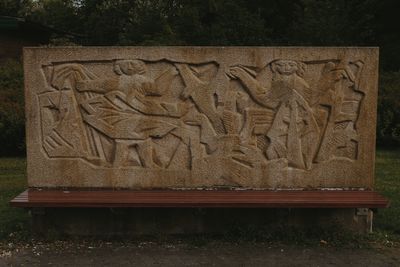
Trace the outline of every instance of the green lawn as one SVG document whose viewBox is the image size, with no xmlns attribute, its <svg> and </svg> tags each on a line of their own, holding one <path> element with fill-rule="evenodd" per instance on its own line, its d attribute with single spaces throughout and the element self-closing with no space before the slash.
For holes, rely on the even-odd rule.
<svg viewBox="0 0 400 267">
<path fill-rule="evenodd" d="M 400 240 L 400 150 L 378 150 L 376 164 L 376 190 L 380 192 L 391 200 L 391 208 L 379 210 L 374 218 L 374 226 L 375 234 L 371 236 L 374 239 L 396 240 Z M 8 202 L 27 187 L 26 180 L 26 160 L 22 158 L 0 158 L 0 240 L 10 239 L 10 233 L 13 239 L 18 238 L 29 238 L 29 216 L 27 212 L 22 209 L 14 208 L 9 207 Z"/>
<path fill-rule="evenodd" d="M 400 236 L 400 150 L 377 150 L 376 162 L 375 189 L 391 200 L 391 205 L 389 208 L 380 210 L 374 217 L 374 222 L 375 230 L 380 231 L 386 231 Z"/>
<path fill-rule="evenodd" d="M 29 218 L 28 213 L 24 210 L 9 207 L 8 202 L 27 187 L 26 178 L 26 160 L 23 158 L 0 158 L 0 240 L 7 238 L 11 233 L 16 234 L 22 234 L 29 230 L 28 227 Z"/>
</svg>

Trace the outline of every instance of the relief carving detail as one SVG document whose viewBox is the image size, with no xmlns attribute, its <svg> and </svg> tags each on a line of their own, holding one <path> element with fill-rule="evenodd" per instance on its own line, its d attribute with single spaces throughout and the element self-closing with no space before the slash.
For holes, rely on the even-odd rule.
<svg viewBox="0 0 400 267">
<path fill-rule="evenodd" d="M 252 179 L 255 169 L 265 169 L 271 164 L 279 163 L 283 167 L 307 172 L 320 164 L 337 160 L 355 161 L 358 157 L 359 140 L 357 129 L 357 122 L 364 95 L 358 86 L 364 63 L 357 59 L 353 61 L 333 59 L 303 62 L 293 59 L 277 59 L 267 63 L 264 67 L 247 66 L 239 64 L 224 66 L 215 61 L 201 63 L 183 62 L 166 59 L 155 61 L 136 58 L 97 62 L 83 61 L 73 63 L 53 62 L 42 69 L 47 81 L 48 90 L 38 95 L 41 112 L 42 147 L 48 158 L 80 158 L 92 166 L 100 168 L 140 168 L 174 170 L 218 169 L 216 175 L 222 179 L 228 179 L 233 183 L 240 184 L 246 179 Z M 319 76 L 307 75 L 310 68 Z"/>
</svg>

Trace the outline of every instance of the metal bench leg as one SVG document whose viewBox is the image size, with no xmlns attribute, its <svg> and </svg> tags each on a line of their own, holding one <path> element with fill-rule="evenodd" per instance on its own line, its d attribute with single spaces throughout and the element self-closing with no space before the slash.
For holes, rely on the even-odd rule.
<svg viewBox="0 0 400 267">
<path fill-rule="evenodd" d="M 360 223 L 364 223 L 366 227 L 364 228 L 370 233 L 372 233 L 373 229 L 372 227 L 373 225 L 373 212 L 371 209 L 367 208 L 357 208 L 355 214 L 354 218 L 356 221 Z"/>
<path fill-rule="evenodd" d="M 46 233 L 46 227 L 47 229 L 46 220 L 46 213 L 45 208 L 32 208 L 30 209 L 31 219 L 31 224 L 33 232 L 41 235 Z"/>
</svg>

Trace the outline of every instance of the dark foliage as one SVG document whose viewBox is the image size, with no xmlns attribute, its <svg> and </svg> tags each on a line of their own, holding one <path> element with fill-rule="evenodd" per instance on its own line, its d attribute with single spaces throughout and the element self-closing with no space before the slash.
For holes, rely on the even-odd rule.
<svg viewBox="0 0 400 267">
<path fill-rule="evenodd" d="M 0 112 L 0 156 L 8 155 L 9 156 L 20 155 L 24 153 L 25 145 L 24 117 L 23 88 L 23 75 L 22 66 L 18 61 L 11 60 L 0 65 Z"/>
</svg>

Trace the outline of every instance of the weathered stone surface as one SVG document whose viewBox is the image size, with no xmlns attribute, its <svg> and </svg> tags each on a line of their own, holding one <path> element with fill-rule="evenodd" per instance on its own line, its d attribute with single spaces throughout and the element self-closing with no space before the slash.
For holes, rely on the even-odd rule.
<svg viewBox="0 0 400 267">
<path fill-rule="evenodd" d="M 205 47 L 134 47 L 72 48 L 26 48 L 24 52 L 27 128 L 28 172 L 29 187 L 177 188 L 224 187 L 263 188 L 307 188 L 356 187 L 369 188 L 373 185 L 377 88 L 378 48 L 323 48 Z"/>
</svg>

